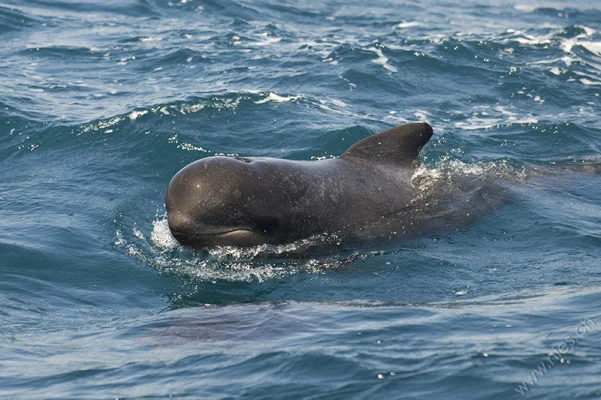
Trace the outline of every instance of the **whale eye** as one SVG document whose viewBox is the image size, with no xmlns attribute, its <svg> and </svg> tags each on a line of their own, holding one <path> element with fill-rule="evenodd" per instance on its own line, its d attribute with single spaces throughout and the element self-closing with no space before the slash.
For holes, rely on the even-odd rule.
<svg viewBox="0 0 601 400">
<path fill-rule="evenodd" d="M 275 234 L 279 227 L 280 223 L 278 219 L 274 217 L 261 217 L 254 220 L 257 230 L 265 233 L 271 235 Z"/>
</svg>

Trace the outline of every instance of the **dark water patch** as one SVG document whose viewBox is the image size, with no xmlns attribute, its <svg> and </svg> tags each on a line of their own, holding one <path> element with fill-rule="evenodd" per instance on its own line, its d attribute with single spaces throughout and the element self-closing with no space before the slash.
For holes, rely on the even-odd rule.
<svg viewBox="0 0 601 400">
<path fill-rule="evenodd" d="M 147 0 L 128 0 L 119 4 L 112 2 L 99 2 L 95 1 L 83 3 L 69 0 L 63 1 L 31 0 L 26 3 L 27 8 L 32 9 L 43 15 L 48 14 L 63 15 L 67 14 L 80 15 L 86 14 L 93 15 L 112 14 L 118 16 L 127 16 L 131 17 L 150 16 L 155 15 Z M 24 7 L 20 1 L 9 1 L 19 7 Z"/>
<path fill-rule="evenodd" d="M 213 17 L 222 20 L 248 20 L 246 21 L 255 20 L 260 20 L 263 18 L 263 14 L 253 6 L 244 2 L 232 0 L 223 1 L 211 0 L 204 0 L 201 4 L 202 12 L 205 12 Z M 163 5 L 168 2 L 162 0 L 159 4 Z M 191 3 L 188 7 L 193 7 Z"/>
<path fill-rule="evenodd" d="M 1 6 L 0 9 L 0 35 L 9 32 L 20 31 L 20 30 L 42 24 L 34 18 L 32 18 L 25 13 L 17 9 Z"/>
<path fill-rule="evenodd" d="M 202 64 L 213 62 L 210 58 L 206 57 L 204 52 L 195 51 L 187 48 L 174 50 L 167 53 L 155 56 L 145 56 L 143 64 L 136 64 L 137 68 L 142 72 L 158 72 L 164 69 L 166 72 L 170 68 L 177 67 L 181 68 L 187 66 L 192 66 L 199 69 L 194 73 L 200 73 L 204 69 Z M 179 71 L 174 74 L 179 75 Z"/>
<path fill-rule="evenodd" d="M 91 49 L 83 47 L 54 46 L 52 47 L 39 47 L 26 49 L 21 51 L 23 56 L 34 55 L 37 59 L 38 57 L 47 58 L 53 60 L 69 59 L 70 60 L 79 56 L 83 59 L 87 59 L 95 53 Z M 99 57 L 102 55 L 95 54 Z"/>
<path fill-rule="evenodd" d="M 585 4 L 582 9 L 569 7 L 537 7 L 530 11 L 532 13 L 555 18 L 559 19 L 578 20 L 593 20 L 600 15 L 600 11 L 594 7 L 588 7 Z"/>
<path fill-rule="evenodd" d="M 559 32 L 554 34 L 554 36 L 569 39 L 577 39 L 589 36 L 590 32 L 591 34 L 590 29 L 587 30 L 584 26 L 572 25 L 573 26 L 568 26 Z"/>
</svg>

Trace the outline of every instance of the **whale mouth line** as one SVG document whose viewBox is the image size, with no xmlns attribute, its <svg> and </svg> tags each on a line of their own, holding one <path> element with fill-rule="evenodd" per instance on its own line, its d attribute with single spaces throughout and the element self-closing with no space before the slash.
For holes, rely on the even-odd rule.
<svg viewBox="0 0 601 400">
<path fill-rule="evenodd" d="M 240 233 L 256 233 L 250 229 L 242 228 L 237 228 L 235 229 L 230 229 L 232 230 L 214 232 L 204 233 L 200 233 L 199 236 L 223 236 L 231 234 Z"/>
<path fill-rule="evenodd" d="M 203 233 L 197 232 L 192 232 L 183 230 L 179 231 L 172 231 L 173 236 L 180 235 L 185 235 L 192 238 L 198 238 L 217 237 L 224 236 L 229 234 L 240 233 L 256 233 L 250 229 L 246 228 L 234 228 L 227 230 L 215 231 Z"/>
<path fill-rule="evenodd" d="M 233 228 L 216 231 L 192 231 L 190 230 L 170 231 L 174 238 L 181 244 L 185 246 L 189 245 L 195 247 L 231 246 L 240 247 L 252 247 L 263 243 L 269 240 L 269 238 L 249 228 Z"/>
<path fill-rule="evenodd" d="M 218 238 L 223 237 L 228 235 L 243 234 L 256 234 L 256 232 L 249 228 L 233 228 L 229 229 L 201 232 L 197 230 L 171 230 L 171 234 L 175 237 L 180 237 L 184 236 L 188 239 L 197 240 L 195 239 L 205 240 L 213 238 Z"/>
</svg>

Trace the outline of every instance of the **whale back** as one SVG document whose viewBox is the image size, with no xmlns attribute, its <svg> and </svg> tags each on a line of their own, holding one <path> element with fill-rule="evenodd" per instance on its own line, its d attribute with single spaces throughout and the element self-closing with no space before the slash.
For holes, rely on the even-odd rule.
<svg viewBox="0 0 601 400">
<path fill-rule="evenodd" d="M 419 165 L 418 158 L 420 152 L 422 148 L 432 137 L 433 131 L 430 125 L 426 123 L 412 123 L 389 129 L 355 143 L 345 153 L 341 155 L 341 159 L 363 159 L 383 163 L 394 164 L 405 167 L 414 168 Z"/>
</svg>

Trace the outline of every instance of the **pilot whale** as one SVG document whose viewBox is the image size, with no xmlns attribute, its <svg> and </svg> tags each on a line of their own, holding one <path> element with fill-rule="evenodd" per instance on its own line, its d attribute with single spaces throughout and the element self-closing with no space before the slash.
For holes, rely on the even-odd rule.
<svg viewBox="0 0 601 400">
<path fill-rule="evenodd" d="M 451 226 L 464 226 L 507 201 L 506 191 L 489 175 L 455 177 L 452 181 L 443 180 L 427 190 L 417 187 L 411 180 L 419 166 L 418 155 L 434 133 L 428 123 L 411 123 L 384 131 L 359 141 L 337 158 L 315 161 L 298 161 L 268 158 L 225 157 L 217 156 L 201 159 L 186 166 L 173 177 L 167 189 L 166 202 L 168 224 L 173 237 L 183 245 L 201 248 L 220 246 L 248 247 L 263 244 L 283 244 L 321 234 L 332 234 L 344 241 L 417 235 Z"/>
</svg>

